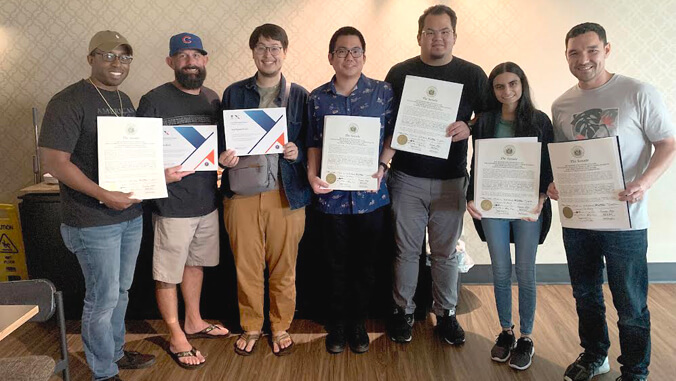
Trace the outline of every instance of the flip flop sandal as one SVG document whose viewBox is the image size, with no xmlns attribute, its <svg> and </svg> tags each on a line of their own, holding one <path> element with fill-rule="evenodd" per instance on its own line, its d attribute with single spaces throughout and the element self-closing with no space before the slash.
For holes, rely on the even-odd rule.
<svg viewBox="0 0 676 381">
<path fill-rule="evenodd" d="M 234 344 L 234 349 L 237 354 L 244 356 L 248 356 L 252 355 L 255 351 L 257 343 L 261 336 L 261 333 L 251 334 L 247 333 L 249 332 L 245 332 L 240 335 L 238 339 Z M 237 345 L 237 341 L 240 339 L 244 340 L 246 344 L 244 349 L 240 349 Z M 246 351 L 246 347 L 248 347 L 249 343 L 253 341 L 254 343 L 251 351 Z"/>
<path fill-rule="evenodd" d="M 214 339 L 221 338 L 225 338 L 230 336 L 230 332 L 226 328 L 222 327 L 212 324 L 209 325 L 209 326 L 202 330 L 198 332 L 190 334 L 186 334 L 186 338 L 191 339 L 203 338 Z M 217 329 L 226 330 L 227 334 L 223 335 L 213 335 L 208 333 L 212 331 Z"/>
<path fill-rule="evenodd" d="M 273 353 L 277 356 L 283 356 L 291 354 L 293 350 L 295 344 L 288 332 L 285 332 L 281 334 L 273 337 L 272 336 L 271 340 L 273 344 Z M 292 343 L 288 346 L 282 349 L 281 341 L 285 340 L 290 339 Z M 274 352 L 274 344 L 277 344 L 279 350 L 278 352 Z"/>
<path fill-rule="evenodd" d="M 197 357 L 197 349 L 193 346 L 192 349 L 188 351 L 179 352 L 175 353 L 170 351 L 168 351 L 173 360 L 181 367 L 187 369 L 196 369 L 201 367 L 207 362 L 205 361 L 198 364 L 191 364 L 185 363 L 180 361 L 181 358 L 188 357 Z"/>
</svg>

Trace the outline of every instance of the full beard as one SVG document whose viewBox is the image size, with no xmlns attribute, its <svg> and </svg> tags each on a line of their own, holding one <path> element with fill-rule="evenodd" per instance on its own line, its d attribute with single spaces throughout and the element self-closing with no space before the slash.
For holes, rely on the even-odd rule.
<svg viewBox="0 0 676 381">
<path fill-rule="evenodd" d="M 201 88 L 206 77 L 206 68 L 202 67 L 193 66 L 189 66 L 181 69 L 175 70 L 175 77 L 178 83 L 186 89 L 190 90 L 195 89 Z M 195 69 L 198 71 L 196 74 L 183 72 L 186 69 Z"/>
</svg>

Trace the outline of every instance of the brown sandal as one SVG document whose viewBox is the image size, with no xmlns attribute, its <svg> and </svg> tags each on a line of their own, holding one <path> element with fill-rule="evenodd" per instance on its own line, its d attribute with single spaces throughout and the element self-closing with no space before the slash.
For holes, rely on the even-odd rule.
<svg viewBox="0 0 676 381">
<path fill-rule="evenodd" d="M 288 332 L 282 332 L 284 333 L 274 336 L 272 336 L 271 339 L 273 346 L 273 353 L 277 356 L 283 356 L 291 354 L 295 343 Z M 291 342 L 289 346 L 282 348 L 281 341 L 285 340 L 290 338 Z M 274 344 L 277 344 L 279 350 L 278 352 L 274 352 Z"/>
<path fill-rule="evenodd" d="M 245 332 L 240 335 L 238 339 L 234 344 L 234 349 L 237 354 L 244 356 L 248 356 L 252 355 L 255 351 L 257 343 L 261 336 L 261 333 L 250 334 L 249 332 Z M 246 344 L 245 345 L 244 349 L 240 349 L 237 345 L 238 340 L 240 339 L 244 340 Z M 250 351 L 246 351 L 246 347 L 248 347 L 249 343 L 253 341 L 255 343 Z"/>
</svg>

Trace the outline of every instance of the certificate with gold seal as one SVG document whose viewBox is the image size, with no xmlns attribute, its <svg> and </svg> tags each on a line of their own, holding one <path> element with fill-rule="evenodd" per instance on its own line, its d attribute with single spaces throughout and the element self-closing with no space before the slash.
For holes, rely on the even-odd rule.
<svg viewBox="0 0 676 381">
<path fill-rule="evenodd" d="M 380 118 L 374 117 L 340 116 L 325 116 L 323 136 L 321 166 L 321 178 L 329 184 L 328 189 L 352 191 L 377 190 L 378 185 L 377 179 L 372 177 L 378 170 L 378 164 L 380 141 Z"/>
<path fill-rule="evenodd" d="M 444 159 L 448 158 L 451 144 L 451 138 L 446 136 L 446 128 L 456 120 L 463 88 L 462 84 L 415 76 L 407 75 L 405 81 L 390 148 Z"/>
<path fill-rule="evenodd" d="M 506 138 L 480 139 L 475 142 L 474 165 L 474 198 L 477 209 L 481 212 L 483 218 L 496 218 L 519 219 L 525 217 L 535 217 L 531 212 L 538 204 L 539 190 L 541 146 L 536 137 L 530 138 Z"/>
<path fill-rule="evenodd" d="M 567 228 L 590 229 L 627 229 L 632 228 L 627 201 L 619 201 L 619 193 L 625 189 L 620 152 L 619 141 L 617 137 L 602 138 L 558 143 L 552 143 L 548 145 L 555 184 L 559 193 L 558 208 L 560 216 L 561 225 Z"/>
<path fill-rule="evenodd" d="M 144 200 L 149 199 L 164 198 L 168 196 L 164 173 L 163 152 L 163 127 L 161 118 L 129 117 L 106 117 L 98 116 L 97 120 L 98 158 L 98 186 L 110 191 L 133 192 L 132 198 Z"/>
</svg>

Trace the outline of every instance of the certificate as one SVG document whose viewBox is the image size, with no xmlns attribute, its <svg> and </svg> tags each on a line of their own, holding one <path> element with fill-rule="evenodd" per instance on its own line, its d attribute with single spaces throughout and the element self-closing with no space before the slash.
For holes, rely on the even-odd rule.
<svg viewBox="0 0 676 381">
<path fill-rule="evenodd" d="M 395 149 L 444 159 L 448 158 L 452 137 L 446 137 L 446 128 L 456 120 L 462 92 L 463 85 L 455 83 L 438 80 L 407 75 L 404 86 L 391 144 L 392 149 Z"/>
<path fill-rule="evenodd" d="M 558 206 L 562 226 L 568 228 L 591 229 L 629 229 L 631 225 L 627 202 L 619 200 L 618 194 L 625 189 L 624 179 L 619 148 L 619 141 L 617 137 L 602 138 L 558 143 L 552 143 L 548 145 L 555 184 L 559 194 Z"/>
<path fill-rule="evenodd" d="M 287 127 L 286 108 L 278 108 L 255 109 L 239 110 L 224 110 L 223 112 L 225 135 L 225 144 L 228 149 L 234 149 L 239 157 L 240 156 L 283 153 L 283 146 L 288 142 L 287 133 Z"/>
<path fill-rule="evenodd" d="M 181 164 L 183 171 L 217 171 L 218 167 L 216 163 L 217 140 L 216 125 L 196 125 L 194 126 L 163 126 L 163 139 L 164 167 L 173 167 Z"/>
<path fill-rule="evenodd" d="M 475 141 L 474 166 L 475 174 L 474 178 L 475 202 L 483 218 L 496 218 L 519 219 L 525 217 L 536 217 L 530 212 L 538 205 L 539 197 L 541 146 L 536 137 L 530 138 L 511 138 L 479 139 Z"/>
<path fill-rule="evenodd" d="M 162 118 L 112 117 L 97 117 L 98 157 L 98 164 L 99 186 L 109 191 L 132 192 L 135 199 L 154 199 L 167 197 L 167 191 L 164 173 L 162 137 Z"/>
<path fill-rule="evenodd" d="M 321 166 L 321 178 L 329 184 L 328 189 L 353 191 L 370 190 L 377 190 L 378 184 L 377 179 L 372 177 L 378 170 L 380 138 L 380 118 L 374 117 L 339 116 L 325 116 L 324 123 Z"/>
</svg>

